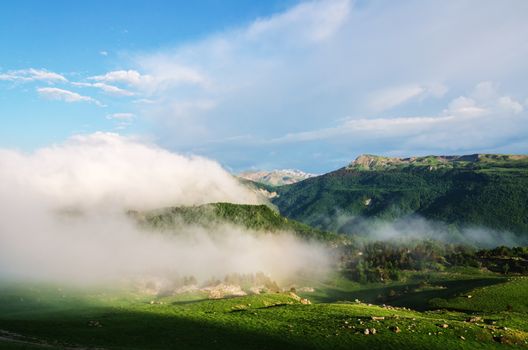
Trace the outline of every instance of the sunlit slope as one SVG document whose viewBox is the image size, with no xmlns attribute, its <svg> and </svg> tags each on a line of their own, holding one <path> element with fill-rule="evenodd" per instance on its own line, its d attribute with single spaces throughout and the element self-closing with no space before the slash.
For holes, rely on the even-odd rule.
<svg viewBox="0 0 528 350">
<path fill-rule="evenodd" d="M 175 230 L 194 225 L 212 229 L 221 224 L 230 224 L 255 231 L 278 232 L 287 231 L 292 232 L 303 238 L 311 238 L 321 240 L 338 240 L 343 238 L 338 235 L 316 229 L 304 224 L 284 217 L 277 211 L 265 205 L 248 205 L 228 203 L 213 203 L 205 205 L 172 207 L 145 212 L 130 212 L 130 215 L 136 217 L 139 221 L 145 225 L 163 230 Z"/>
<path fill-rule="evenodd" d="M 426 218 L 445 222 L 459 227 L 469 225 L 509 231 L 519 234 L 528 234 L 528 156 L 472 155 L 452 159 L 448 157 L 428 157 L 403 159 L 371 156 L 362 156 L 348 166 L 330 173 L 294 184 L 275 188 L 279 196 L 272 199 L 283 215 L 321 229 L 354 232 L 354 217 L 392 219 L 412 214 L 417 214 Z"/>
</svg>

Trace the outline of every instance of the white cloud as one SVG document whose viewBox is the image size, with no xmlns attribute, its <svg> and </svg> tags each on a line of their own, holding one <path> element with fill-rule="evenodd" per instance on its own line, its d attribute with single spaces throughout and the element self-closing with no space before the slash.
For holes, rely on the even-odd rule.
<svg viewBox="0 0 528 350">
<path fill-rule="evenodd" d="M 500 96 L 499 89 L 499 84 L 491 81 L 485 81 L 477 84 L 470 95 L 473 105 L 477 102 L 484 106 L 508 112 L 517 114 L 523 112 L 524 108 L 522 104 L 511 96 Z"/>
<path fill-rule="evenodd" d="M 27 181 L 26 190 L 49 198 L 57 208 L 97 208 L 101 206 L 116 204 L 123 209 L 151 209 L 176 205 L 190 205 L 221 201 L 256 204 L 259 198 L 250 190 L 243 186 L 216 162 L 202 157 L 187 157 L 174 153 L 132 137 L 126 137 L 113 133 L 98 132 L 93 134 L 73 136 L 64 143 L 40 149 L 31 154 L 23 154 L 9 150 L 0 149 L 0 166 L 7 171 L 0 174 L 21 185 Z M 0 193 L 3 188 L 5 184 L 0 182 Z"/>
<path fill-rule="evenodd" d="M 477 106 L 476 102 L 472 99 L 464 96 L 461 96 L 451 101 L 448 107 L 443 113 L 451 115 L 470 116 L 476 116 L 484 114 L 487 112 L 487 109 L 482 107 Z"/>
<path fill-rule="evenodd" d="M 510 111 L 516 114 L 520 113 L 524 110 L 523 106 L 519 102 L 508 96 L 504 96 L 500 98 L 499 98 L 498 102 L 501 107 L 508 111 Z"/>
<path fill-rule="evenodd" d="M 517 140 L 528 132 L 528 116 L 521 114 L 524 110 L 521 104 L 510 97 L 498 97 L 478 103 L 475 99 L 464 96 L 460 96 L 452 100 L 442 112 L 432 116 L 419 116 L 384 118 L 347 118 L 337 126 L 333 127 L 287 134 L 263 143 L 269 146 L 273 144 L 285 144 L 306 143 L 320 143 L 341 144 L 346 143 L 360 147 L 368 145 L 373 148 L 377 147 L 376 140 L 383 140 L 384 146 L 399 150 L 402 154 L 418 153 L 431 149 L 439 149 L 443 152 L 457 150 L 469 150 L 473 151 L 481 149 L 490 150 L 496 149 L 504 152 L 503 141 L 510 139 Z M 481 83 L 471 93 L 484 87 Z M 498 90 L 494 90 L 493 96 L 498 96 Z"/>
<path fill-rule="evenodd" d="M 105 74 L 97 76 L 93 76 L 87 79 L 98 81 L 111 82 L 125 83 L 131 85 L 136 85 L 140 84 L 142 80 L 147 79 L 151 79 L 147 76 L 143 76 L 138 72 L 134 70 L 120 70 L 118 71 L 112 71 Z"/>
<path fill-rule="evenodd" d="M 191 68 L 172 62 L 161 59 L 154 65 L 150 65 L 146 60 L 144 65 L 149 68 L 150 74 L 142 74 L 135 70 L 124 70 L 112 71 L 102 75 L 89 77 L 88 79 L 100 82 L 95 84 L 110 83 L 120 83 L 137 89 L 145 93 L 150 94 L 156 92 L 162 91 L 173 86 L 177 86 L 183 84 L 199 85 L 204 86 L 207 84 L 207 79 L 199 73 Z"/>
<path fill-rule="evenodd" d="M 100 51 L 99 54 L 103 56 L 108 56 L 108 52 L 103 50 L 104 51 Z"/>
<path fill-rule="evenodd" d="M 62 75 L 57 73 L 42 69 L 28 68 L 30 69 L 26 69 L 9 71 L 6 73 L 0 74 L 0 80 L 16 82 L 31 82 L 38 81 L 51 83 L 60 82 L 67 82 L 67 79 Z"/>
<path fill-rule="evenodd" d="M 46 87 L 44 88 L 37 88 L 39 95 L 45 98 L 52 100 L 57 100 L 64 101 L 69 103 L 78 102 L 86 102 L 93 103 L 101 107 L 104 106 L 100 102 L 88 96 L 84 96 L 74 92 L 67 90 L 58 88 Z"/>
<path fill-rule="evenodd" d="M 134 93 L 115 86 L 106 84 L 104 83 L 95 83 L 91 86 L 101 89 L 101 90 L 110 94 L 122 96 L 131 96 L 135 95 Z"/>
<path fill-rule="evenodd" d="M 103 91 L 111 95 L 120 96 L 133 96 L 136 95 L 132 92 L 113 85 L 111 85 L 104 83 L 99 82 L 95 83 L 75 82 L 73 82 L 72 85 L 84 87 L 91 87 L 98 88 Z"/>
</svg>

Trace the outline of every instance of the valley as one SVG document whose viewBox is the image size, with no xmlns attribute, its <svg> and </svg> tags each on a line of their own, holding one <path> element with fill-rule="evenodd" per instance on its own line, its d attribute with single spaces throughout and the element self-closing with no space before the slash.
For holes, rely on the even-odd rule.
<svg viewBox="0 0 528 350">
<path fill-rule="evenodd" d="M 524 158 L 489 156 L 483 157 L 391 159 L 361 156 L 349 166 L 330 173 L 281 186 L 244 181 L 243 185 L 258 193 L 262 189 L 279 195 L 255 205 L 222 202 L 188 206 L 177 206 L 148 210 L 128 210 L 125 216 L 145 234 L 173 239 L 194 232 L 207 235 L 212 242 L 222 242 L 231 230 L 239 230 L 258 245 L 269 239 L 291 236 L 326 253 L 329 260 L 316 275 L 314 265 L 302 261 L 283 278 L 258 271 L 212 275 L 207 279 L 180 274 L 177 265 L 170 274 L 124 278 L 111 284 L 44 282 L 7 280 L 0 285 L 0 349 L 261 349 L 401 349 L 469 349 L 528 348 L 528 298 L 528 247 L 508 245 L 492 246 L 486 240 L 479 243 L 459 239 L 465 226 L 478 225 L 512 234 L 521 242 L 525 235 L 526 187 L 528 170 Z M 411 236 L 401 234 L 383 239 L 372 234 L 382 226 L 368 226 L 371 219 L 393 222 L 414 215 L 442 222 L 444 226 L 402 226 L 402 230 L 415 230 Z M 84 214 L 67 212 L 68 220 L 78 220 Z M 479 203 L 471 210 L 466 210 L 467 203 Z M 336 218 L 337 211 L 348 219 Z"/>
</svg>

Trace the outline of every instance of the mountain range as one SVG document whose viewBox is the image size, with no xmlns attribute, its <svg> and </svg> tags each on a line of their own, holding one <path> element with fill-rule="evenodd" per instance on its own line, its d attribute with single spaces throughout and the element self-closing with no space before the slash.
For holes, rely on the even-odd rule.
<svg viewBox="0 0 528 350">
<path fill-rule="evenodd" d="M 343 168 L 298 182 L 273 188 L 276 194 L 271 200 L 283 215 L 322 230 L 350 233 L 357 232 L 358 222 L 365 219 L 378 220 L 393 220 L 404 217 L 417 216 L 445 223 L 454 227 L 482 227 L 513 232 L 519 235 L 528 235 L 528 155 L 473 154 L 460 156 L 436 156 L 396 158 L 368 155 L 362 155 Z"/>
</svg>

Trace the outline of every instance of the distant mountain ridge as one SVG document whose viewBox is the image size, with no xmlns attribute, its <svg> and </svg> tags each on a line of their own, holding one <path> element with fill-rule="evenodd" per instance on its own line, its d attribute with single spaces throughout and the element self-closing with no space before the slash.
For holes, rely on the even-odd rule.
<svg viewBox="0 0 528 350">
<path fill-rule="evenodd" d="M 239 174 L 238 176 L 242 178 L 256 182 L 262 183 L 268 185 L 276 186 L 280 186 L 294 183 L 316 176 L 315 174 L 307 173 L 299 170 L 293 169 L 280 169 L 282 170 L 261 171 L 263 170 L 251 171 L 246 171 Z"/>
<path fill-rule="evenodd" d="M 412 157 L 403 158 L 395 157 L 388 157 L 364 154 L 358 157 L 345 168 L 351 170 L 383 170 L 413 166 L 418 166 L 427 167 L 431 170 L 442 168 L 465 168 L 472 167 L 478 164 L 494 164 L 499 165 L 502 163 L 521 161 L 528 161 L 528 155 L 489 154 L 450 155 L 446 156 L 436 156 L 432 155 L 428 156 Z"/>
<path fill-rule="evenodd" d="M 284 216 L 324 230 L 353 233 L 358 229 L 356 223 L 364 219 L 392 220 L 411 215 L 416 215 L 457 227 L 476 226 L 528 236 L 528 155 L 473 154 L 458 156 L 438 156 L 395 158 L 367 155 L 360 156 L 349 165 L 335 171 L 292 184 L 275 188 L 277 195 L 271 200 Z"/>
</svg>

